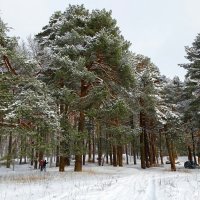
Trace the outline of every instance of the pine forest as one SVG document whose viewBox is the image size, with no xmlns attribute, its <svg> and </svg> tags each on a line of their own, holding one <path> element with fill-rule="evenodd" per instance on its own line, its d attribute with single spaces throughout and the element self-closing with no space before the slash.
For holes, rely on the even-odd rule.
<svg viewBox="0 0 200 200">
<path fill-rule="evenodd" d="M 17 158 L 17 163 L 21 165 L 28 163 L 35 169 L 40 169 L 40 160 L 47 159 L 49 167 L 56 165 L 58 172 L 65 172 L 68 166 L 73 166 L 73 171 L 82 173 L 85 165 L 92 163 L 102 167 L 109 165 L 115 167 L 122 167 L 129 164 L 131 155 L 135 165 L 139 163 L 141 170 L 164 165 L 163 157 L 167 155 L 171 172 L 177 170 L 176 163 L 179 156 L 187 156 L 188 164 L 193 168 L 197 168 L 200 163 L 200 34 L 197 33 L 191 46 L 185 46 L 185 53 L 188 63 L 181 63 L 176 67 L 181 67 L 187 70 L 184 82 L 177 75 L 172 79 L 161 74 L 158 67 L 153 63 L 149 57 L 130 51 L 131 43 L 124 38 L 116 21 L 112 16 L 112 12 L 105 9 L 88 10 L 84 5 L 69 5 L 64 12 L 58 11 L 51 16 L 48 23 L 44 26 L 40 32 L 24 41 L 20 41 L 17 37 L 9 36 L 9 26 L 0 17 L 0 152 L 0 165 L 4 168 L 12 168 L 14 162 Z"/>
</svg>

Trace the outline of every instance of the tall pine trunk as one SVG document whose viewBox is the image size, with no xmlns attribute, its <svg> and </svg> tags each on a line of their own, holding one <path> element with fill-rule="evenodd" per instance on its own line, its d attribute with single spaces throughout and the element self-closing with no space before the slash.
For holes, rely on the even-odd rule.
<svg viewBox="0 0 200 200">
<path fill-rule="evenodd" d="M 129 164 L 128 151 L 128 145 L 126 143 L 125 147 L 126 157 L 126 164 L 128 165 Z"/>
<path fill-rule="evenodd" d="M 64 156 L 60 156 L 59 169 L 60 172 L 64 172 L 65 167 L 66 163 L 65 158 Z"/>
<path fill-rule="evenodd" d="M 37 169 L 38 167 L 38 151 L 35 151 L 34 162 L 34 169 Z"/>
<path fill-rule="evenodd" d="M 132 152 L 134 164 L 135 166 L 137 164 L 137 160 L 136 149 L 136 144 L 134 139 L 132 142 Z"/>
<path fill-rule="evenodd" d="M 84 152 L 82 156 L 82 165 L 85 165 L 86 159 L 86 152 Z M 87 148 L 87 142 L 83 141 L 83 148 L 84 146 L 86 150 Z"/>
<path fill-rule="evenodd" d="M 199 138 L 197 143 L 197 156 L 198 156 L 198 164 L 200 165 L 200 135 L 199 135 Z M 200 133 L 199 133 L 200 134 Z"/>
<path fill-rule="evenodd" d="M 190 146 L 188 146 L 188 159 L 189 161 L 193 161 L 192 156 L 192 151 Z"/>
<path fill-rule="evenodd" d="M 82 170 L 82 153 L 83 155 L 82 150 L 82 146 L 83 142 L 82 139 L 80 139 L 77 141 L 77 145 L 79 149 L 80 148 L 76 153 L 75 158 L 75 164 L 74 171 L 79 172 L 83 171 Z M 85 115 L 83 110 L 81 110 L 80 113 L 79 117 L 78 130 L 81 135 L 84 131 L 85 119 Z M 89 85 L 84 81 L 82 79 L 81 84 L 81 88 L 80 97 L 81 99 L 87 95 L 87 92 L 90 85 Z"/>
<path fill-rule="evenodd" d="M 31 166 L 33 166 L 34 160 L 34 148 L 32 144 L 31 149 Z M 33 142 L 32 143 L 33 145 Z"/>
<path fill-rule="evenodd" d="M 9 136 L 8 149 L 7 160 L 6 167 L 9 168 L 10 168 L 11 161 L 12 157 L 12 133 L 10 132 Z"/>
<path fill-rule="evenodd" d="M 196 155 L 196 151 L 195 142 L 193 130 L 191 133 L 192 141 L 193 153 L 194 163 L 197 164 Z"/>
<path fill-rule="evenodd" d="M 92 154 L 93 152 L 92 156 L 93 154 L 92 161 L 94 164 L 95 162 L 96 149 L 95 146 L 96 148 L 95 142 L 96 138 L 95 137 L 95 131 L 93 131 L 93 135 L 92 146 Z"/>
<path fill-rule="evenodd" d="M 157 161 L 156 157 L 157 159 L 157 154 L 155 142 L 155 136 L 152 132 L 150 135 L 149 133 L 150 142 L 151 140 L 150 145 L 150 166 L 155 166 L 156 164 L 156 159 Z M 158 164 L 158 161 L 157 162 Z"/>
<path fill-rule="evenodd" d="M 175 160 L 173 156 L 174 156 L 173 153 L 173 147 L 172 147 L 170 139 L 166 132 L 165 131 L 166 144 L 169 156 L 169 158 L 171 166 L 171 171 L 176 171 Z"/>
<path fill-rule="evenodd" d="M 1 134 L 0 137 L 0 157 L 3 157 L 3 140 Z"/>
<path fill-rule="evenodd" d="M 144 169 L 146 168 L 145 159 L 145 155 L 144 140 L 144 131 L 142 130 L 140 134 L 140 154 L 141 164 L 141 168 Z"/>
<path fill-rule="evenodd" d="M 59 145 L 56 145 L 56 167 L 59 167 L 60 161 L 60 157 L 59 156 L 60 152 L 60 148 Z"/>
<path fill-rule="evenodd" d="M 109 155 L 110 161 L 110 165 L 113 165 L 113 151 L 112 144 L 110 142 Z"/>
<path fill-rule="evenodd" d="M 146 167 L 149 168 L 150 167 L 149 156 L 150 152 L 149 151 L 149 140 L 146 128 L 146 124 L 144 122 L 144 138 L 145 152 L 145 157 Z"/>
<path fill-rule="evenodd" d="M 90 117 L 89 121 L 88 134 L 88 162 L 92 162 L 92 126 L 91 128 L 92 124 L 92 121 Z"/>
<path fill-rule="evenodd" d="M 96 129 L 95 130 L 97 138 L 97 144 L 98 152 L 98 156 L 97 161 L 98 159 L 98 165 L 101 166 L 102 160 L 102 140 L 100 123 L 97 121 L 96 122 Z"/>
<path fill-rule="evenodd" d="M 145 151 L 145 130 L 146 132 L 144 125 L 145 127 L 144 119 L 145 121 L 144 115 L 141 111 L 140 113 L 140 126 L 142 130 L 141 129 L 140 138 L 140 154 L 141 164 L 141 168 L 144 169 L 146 168 L 146 162 L 145 164 L 146 159 L 144 158 L 146 158 Z"/>
<path fill-rule="evenodd" d="M 122 159 L 123 150 L 122 145 L 117 145 L 117 163 L 121 168 L 123 165 L 123 157 Z"/>
<path fill-rule="evenodd" d="M 164 164 L 163 159 L 162 145 L 162 134 L 161 130 L 159 130 L 159 134 L 160 144 L 159 142 L 160 153 L 161 165 L 163 165 Z"/>
<path fill-rule="evenodd" d="M 117 150 L 116 145 L 113 145 L 113 158 L 112 162 L 114 167 L 117 167 Z"/>
<path fill-rule="evenodd" d="M 81 149 L 77 152 L 76 153 L 75 158 L 75 162 L 74 171 L 77 172 L 81 172 L 82 170 L 83 163 L 82 162 L 82 151 Z M 80 134 L 82 133 L 84 129 L 85 117 L 84 113 L 82 110 L 80 113 L 78 128 L 78 132 L 79 130 Z M 83 142 L 80 138 L 77 142 L 77 147 L 82 148 Z"/>
<path fill-rule="evenodd" d="M 80 149 L 76 152 L 75 159 L 75 166 L 74 171 L 79 172 L 83 171 L 82 170 L 82 152 L 81 148 L 82 149 L 83 142 L 80 138 L 77 142 L 78 149 L 79 147 Z M 79 121 L 78 130 L 81 134 L 84 130 L 84 125 L 85 119 L 84 112 L 81 111 L 80 114 Z"/>
</svg>

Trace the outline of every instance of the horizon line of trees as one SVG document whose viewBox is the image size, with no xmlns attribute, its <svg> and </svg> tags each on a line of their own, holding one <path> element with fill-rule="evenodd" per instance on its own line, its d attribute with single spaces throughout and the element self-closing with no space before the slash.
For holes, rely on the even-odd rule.
<svg viewBox="0 0 200 200">
<path fill-rule="evenodd" d="M 178 77 L 170 79 L 160 74 L 159 70 L 148 57 L 134 53 L 129 50 L 130 42 L 126 41 L 122 35 L 115 19 L 112 18 L 112 12 L 104 9 L 90 11 L 82 5 L 70 5 L 64 12 L 59 11 L 54 13 L 51 17 L 48 24 L 33 38 L 29 37 L 26 42 L 19 43 L 16 37 L 9 37 L 6 33 L 10 30 L 0 17 L 0 138 L 0 160 L 6 160 L 6 167 L 10 167 L 12 160 L 18 157 L 21 164 L 29 159 L 34 168 L 38 168 L 38 161 L 45 157 L 49 157 L 52 164 L 52 159 L 56 157 L 56 165 L 62 173 L 66 165 L 70 165 L 70 160 L 75 159 L 74 170 L 80 172 L 85 162 L 98 162 L 99 167 L 105 163 L 115 166 L 123 166 L 123 154 L 127 154 L 126 163 L 129 164 L 128 155 L 132 155 L 136 165 L 136 159 L 139 155 L 142 169 L 163 164 L 163 155 L 169 155 L 172 171 L 176 171 L 175 159 L 180 155 L 188 154 L 188 159 L 200 164 L 200 49 L 200 33 L 196 38 L 191 47 L 186 47 L 186 52 L 189 63 L 179 65 L 187 70 L 186 78 L 183 83 Z"/>
</svg>

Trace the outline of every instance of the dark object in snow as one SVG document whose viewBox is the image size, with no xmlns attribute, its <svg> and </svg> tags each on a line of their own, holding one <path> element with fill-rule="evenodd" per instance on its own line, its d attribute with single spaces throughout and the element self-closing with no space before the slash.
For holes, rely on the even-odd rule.
<svg viewBox="0 0 200 200">
<path fill-rule="evenodd" d="M 43 171 L 43 168 L 45 172 L 46 170 L 46 165 L 49 163 L 45 160 L 41 160 L 39 163 L 40 170 Z"/>
<path fill-rule="evenodd" d="M 199 165 L 195 164 L 195 162 L 191 161 L 187 161 L 184 163 L 184 167 L 188 169 L 194 169 Z"/>
</svg>

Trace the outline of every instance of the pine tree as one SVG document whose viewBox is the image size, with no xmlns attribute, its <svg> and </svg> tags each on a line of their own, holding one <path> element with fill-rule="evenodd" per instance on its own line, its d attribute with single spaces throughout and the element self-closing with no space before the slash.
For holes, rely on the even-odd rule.
<svg viewBox="0 0 200 200">
<path fill-rule="evenodd" d="M 26 150 L 27 143 L 33 144 L 34 137 L 39 139 L 41 133 L 43 134 L 42 138 L 49 137 L 45 134 L 53 133 L 49 130 L 50 126 L 53 131 L 55 127 L 59 128 L 58 118 L 54 112 L 54 102 L 50 93 L 42 82 L 36 79 L 35 73 L 37 72 L 37 62 L 29 57 L 21 50 L 17 40 L 15 37 L 8 37 L 6 33 L 7 29 L 5 24 L 0 20 L 0 35 L 1 41 L 0 48 L 1 64 L 2 62 L 1 71 L 2 69 L 0 87 L 1 96 L 0 107 L 1 127 L 7 130 L 8 134 L 7 136 L 9 141 L 8 146 L 7 167 L 10 167 L 11 157 L 16 155 L 12 155 L 13 153 L 23 155 L 26 157 Z M 44 148 L 44 144 L 40 144 L 35 141 L 33 146 L 39 149 Z M 16 152 L 16 146 L 20 145 L 20 152 Z M 21 145 L 17 142 L 21 142 Z"/>
<path fill-rule="evenodd" d="M 176 171 L 175 160 L 177 157 L 176 147 L 182 140 L 183 135 L 182 128 L 182 123 L 181 116 L 182 118 L 181 109 L 181 105 L 183 88 L 183 84 L 179 79 L 178 77 L 174 77 L 173 81 L 163 76 L 162 76 L 160 80 L 159 99 L 158 97 L 157 106 L 157 111 L 158 125 L 160 128 L 160 134 L 164 134 L 170 162 L 171 164 L 171 169 L 172 171 Z"/>
<path fill-rule="evenodd" d="M 151 166 L 151 165 L 155 164 L 155 152 L 151 152 L 154 148 L 149 144 L 154 144 L 151 141 L 153 137 L 152 131 L 154 126 L 156 113 L 155 112 L 155 94 L 156 96 L 155 89 L 155 83 L 159 74 L 158 68 L 152 63 L 151 63 L 150 59 L 141 55 L 136 55 L 135 58 L 135 69 L 137 74 L 138 86 L 138 90 L 139 96 L 138 100 L 140 109 L 139 112 L 139 121 L 141 130 L 140 137 L 140 143 L 141 163 L 141 167 L 144 169 Z"/>
<path fill-rule="evenodd" d="M 200 34 L 198 34 L 195 40 L 192 44 L 192 47 L 186 47 L 186 51 L 187 55 L 186 58 L 191 62 L 186 64 L 183 64 L 179 65 L 187 70 L 186 79 L 186 86 L 187 92 L 189 95 L 187 96 L 190 96 L 188 108 L 187 113 L 186 113 L 191 120 L 194 127 L 199 129 L 199 125 L 200 123 L 199 119 L 200 107 L 200 93 L 199 89 L 200 83 L 200 55 L 199 51 L 200 47 Z"/>
<path fill-rule="evenodd" d="M 1 96 L 0 105 L 0 117 L 1 123 L 0 121 L 1 129 L 1 133 L 0 138 L 1 136 L 1 141 L 5 140 L 8 138 L 9 143 L 8 145 L 8 149 L 6 157 L 7 157 L 7 162 L 6 166 L 9 168 L 10 166 L 12 154 L 12 134 L 10 130 L 7 131 L 7 134 L 3 134 L 6 132 L 4 129 L 8 129 L 13 126 L 4 121 L 5 116 L 6 112 L 6 109 L 13 97 L 13 90 L 15 83 L 15 78 L 13 79 L 12 75 L 16 75 L 16 71 L 15 70 L 11 64 L 11 58 L 15 57 L 16 38 L 12 37 L 12 38 L 7 36 L 7 32 L 9 31 L 6 24 L 0 19 L 0 67 L 1 71 L 0 80 L 0 92 Z"/>
<path fill-rule="evenodd" d="M 185 84 L 186 82 L 185 95 L 186 99 L 187 98 L 185 102 L 184 117 L 185 122 L 190 125 L 189 126 L 190 128 L 189 132 L 191 133 L 191 137 L 194 138 L 194 134 L 198 134 L 200 127 L 200 88 L 200 55 L 199 51 L 200 47 L 200 35 L 199 33 L 193 42 L 191 47 L 186 46 L 188 47 L 185 48 L 186 52 L 186 57 L 189 61 L 189 63 L 179 65 L 182 67 L 186 69 L 187 70 Z M 195 143 L 193 138 L 193 147 L 194 159 L 196 163 L 195 152 Z M 198 148 L 198 155 L 200 158 L 200 153 L 199 155 L 200 150 Z"/>
<path fill-rule="evenodd" d="M 46 72 L 51 75 L 46 77 L 49 81 L 53 80 L 54 84 L 60 85 L 60 89 L 65 86 L 75 92 L 79 94 L 80 98 L 77 110 L 79 113 L 79 117 L 78 130 L 80 134 L 84 133 L 85 127 L 85 111 L 93 105 L 99 104 L 105 96 L 105 91 L 110 95 L 115 96 L 114 94 L 117 87 L 114 88 L 114 84 L 130 87 L 133 77 L 129 70 L 129 66 L 123 59 L 129 47 L 129 43 L 125 41 L 121 35 L 119 30 L 116 25 L 116 21 L 112 19 L 111 12 L 96 10 L 92 11 L 91 13 L 82 6 L 70 6 L 64 13 L 57 12 L 52 16 L 48 25 L 44 27 L 42 32 L 37 35 L 37 39 L 42 49 L 41 54 L 45 54 L 47 51 L 47 57 L 51 55 L 52 59 L 48 62 L 45 62 Z M 80 148 L 75 157 L 75 171 L 82 171 L 82 151 Z M 82 146 L 82 142 L 77 139 L 77 141 L 79 148 Z"/>
</svg>

